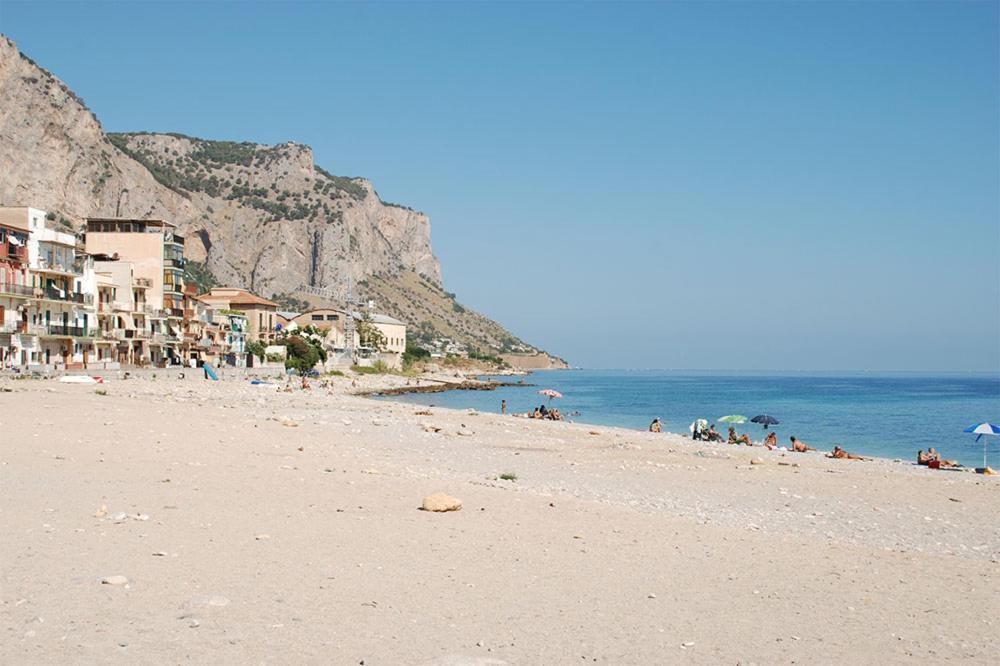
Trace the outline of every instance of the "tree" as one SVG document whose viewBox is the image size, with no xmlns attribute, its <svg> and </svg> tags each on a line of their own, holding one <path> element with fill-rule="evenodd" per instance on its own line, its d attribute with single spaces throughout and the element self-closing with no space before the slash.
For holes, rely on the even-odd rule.
<svg viewBox="0 0 1000 666">
<path fill-rule="evenodd" d="M 278 341 L 278 344 L 286 346 L 287 354 L 285 365 L 287 369 L 295 369 L 301 373 L 308 373 L 325 355 L 325 351 L 318 347 L 302 336 L 292 335 Z"/>
<path fill-rule="evenodd" d="M 253 340 L 246 343 L 245 348 L 246 352 L 263 360 L 265 355 L 265 346 L 260 340 Z"/>
<path fill-rule="evenodd" d="M 362 314 L 361 320 L 358 324 L 357 329 L 361 347 L 368 347 L 380 352 L 385 350 L 388 341 L 385 335 L 373 322 L 370 313 L 366 311 Z"/>
</svg>

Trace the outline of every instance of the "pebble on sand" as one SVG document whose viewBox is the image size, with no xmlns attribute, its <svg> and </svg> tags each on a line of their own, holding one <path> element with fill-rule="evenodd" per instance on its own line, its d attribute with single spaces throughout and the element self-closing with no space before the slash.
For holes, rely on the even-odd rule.
<svg viewBox="0 0 1000 666">
<path fill-rule="evenodd" d="M 462 508 L 462 502 L 442 492 L 436 492 L 424 498 L 422 504 L 421 509 L 425 511 L 434 512 L 442 512 L 457 511 Z"/>
</svg>

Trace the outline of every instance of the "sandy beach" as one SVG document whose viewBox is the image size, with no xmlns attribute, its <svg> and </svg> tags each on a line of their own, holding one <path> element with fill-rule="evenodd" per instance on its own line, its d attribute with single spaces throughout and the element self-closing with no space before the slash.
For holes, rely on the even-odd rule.
<svg viewBox="0 0 1000 666">
<path fill-rule="evenodd" d="M 886 460 L 860 462 L 692 441 L 684 437 L 436 408 L 430 410 L 351 394 L 406 381 L 396 377 L 333 378 L 330 388 L 285 392 L 232 377 L 218 382 L 160 376 L 109 381 L 101 386 L 63 384 L 53 380 L 0 380 L 0 513 L 7 537 L 0 541 L 0 663 L 68 663 L 565 664 L 743 663 L 996 663 L 1000 636 L 1000 481 L 968 473 L 931 470 Z M 434 513 L 418 510 L 424 497 L 438 490 L 463 500 L 461 512 Z"/>
</svg>

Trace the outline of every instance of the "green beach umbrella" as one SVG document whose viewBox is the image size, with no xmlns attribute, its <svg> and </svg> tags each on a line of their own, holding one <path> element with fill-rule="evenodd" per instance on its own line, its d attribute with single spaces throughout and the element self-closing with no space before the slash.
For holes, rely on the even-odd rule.
<svg viewBox="0 0 1000 666">
<path fill-rule="evenodd" d="M 731 424 L 742 424 L 747 422 L 747 417 L 742 415 L 727 415 L 717 419 L 717 422 Z"/>
</svg>

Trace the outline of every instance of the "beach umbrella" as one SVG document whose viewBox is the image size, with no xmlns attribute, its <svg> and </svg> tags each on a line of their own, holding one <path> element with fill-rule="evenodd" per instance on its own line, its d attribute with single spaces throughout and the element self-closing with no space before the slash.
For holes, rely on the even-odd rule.
<svg viewBox="0 0 1000 666">
<path fill-rule="evenodd" d="M 563 396 L 561 393 L 552 389 L 544 389 L 538 391 L 538 394 L 548 397 L 550 402 L 554 398 L 562 398 Z"/>
<path fill-rule="evenodd" d="M 756 416 L 751 419 L 751 422 L 761 424 L 763 424 L 765 431 L 769 425 L 776 425 L 780 424 L 780 421 L 774 417 L 766 414 L 762 414 Z"/>
<path fill-rule="evenodd" d="M 717 419 L 717 422 L 721 423 L 734 424 L 743 424 L 747 422 L 747 417 L 742 415 L 727 415 Z"/>
<path fill-rule="evenodd" d="M 1000 426 L 995 425 L 987 422 L 982 423 L 970 426 L 963 431 L 967 433 L 977 434 L 976 441 L 979 441 L 983 435 L 1000 435 Z M 983 464 L 984 470 L 987 466 L 987 441 L 984 439 L 984 462 Z"/>
</svg>

